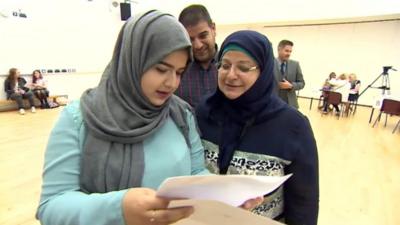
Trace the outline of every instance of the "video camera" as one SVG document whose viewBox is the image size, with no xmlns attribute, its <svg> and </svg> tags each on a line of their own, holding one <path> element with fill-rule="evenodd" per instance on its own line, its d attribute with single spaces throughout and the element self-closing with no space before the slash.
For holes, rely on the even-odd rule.
<svg viewBox="0 0 400 225">
<path fill-rule="evenodd" d="M 383 74 L 387 74 L 388 72 L 388 70 L 393 69 L 391 70 L 398 71 L 395 69 L 391 66 L 383 66 Z"/>
</svg>

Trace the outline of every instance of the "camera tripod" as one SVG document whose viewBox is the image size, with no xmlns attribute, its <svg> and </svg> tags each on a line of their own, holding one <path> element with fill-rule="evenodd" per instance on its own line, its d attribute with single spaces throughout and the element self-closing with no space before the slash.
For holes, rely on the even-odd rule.
<svg viewBox="0 0 400 225">
<path fill-rule="evenodd" d="M 395 71 L 398 71 L 395 69 L 391 67 L 393 66 L 384 66 L 383 68 L 383 72 L 369 85 L 360 93 L 358 97 L 359 97 L 364 93 L 370 88 L 372 87 L 373 88 L 382 89 L 382 94 L 383 98 L 385 95 L 390 95 L 390 82 L 389 75 L 388 71 L 391 69 Z M 377 87 L 373 87 L 374 83 L 380 79 L 381 77 L 382 79 L 382 85 Z M 371 115 L 370 116 L 369 123 L 371 123 L 372 118 L 374 110 L 374 107 L 372 107 Z M 357 103 L 356 101 L 356 105 L 357 107 Z"/>
<path fill-rule="evenodd" d="M 382 96 L 386 95 L 390 95 L 390 82 L 388 70 L 391 69 L 395 71 L 397 71 L 391 66 L 384 66 L 383 68 L 383 72 L 370 84 L 360 93 L 358 97 L 362 96 L 363 92 L 364 93 L 370 88 L 382 89 Z M 374 83 L 380 79 L 382 76 L 382 85 L 377 87 L 373 87 Z"/>
</svg>

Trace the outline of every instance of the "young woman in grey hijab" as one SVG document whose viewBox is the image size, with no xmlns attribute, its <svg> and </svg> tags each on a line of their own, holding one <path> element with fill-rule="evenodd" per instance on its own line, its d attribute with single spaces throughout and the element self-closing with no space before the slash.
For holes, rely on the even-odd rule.
<svg viewBox="0 0 400 225">
<path fill-rule="evenodd" d="M 79 101 L 72 102 L 63 110 L 57 123 L 51 133 L 46 151 L 41 199 L 36 217 L 44 224 L 58 225 L 97 224 L 125 224 L 129 225 L 170 224 L 188 216 L 193 212 L 193 208 L 189 207 L 173 209 L 167 209 L 168 200 L 156 197 L 155 190 L 166 177 L 207 173 L 204 167 L 204 153 L 189 105 L 173 95 L 180 82 L 180 78 L 190 60 L 191 46 L 189 38 L 183 26 L 172 16 L 156 11 L 149 11 L 130 20 L 123 26 L 118 37 L 112 59 L 105 70 L 98 87 L 86 91 Z"/>
</svg>

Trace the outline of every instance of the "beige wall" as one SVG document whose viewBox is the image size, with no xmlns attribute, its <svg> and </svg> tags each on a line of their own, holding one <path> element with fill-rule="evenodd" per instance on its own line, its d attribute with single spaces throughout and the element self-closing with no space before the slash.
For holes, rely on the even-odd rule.
<svg viewBox="0 0 400 225">
<path fill-rule="evenodd" d="M 259 31 L 267 35 L 274 46 L 274 50 L 276 54 L 276 45 L 283 37 L 292 40 L 295 44 L 292 59 L 300 61 L 306 83 L 305 88 L 299 92 L 301 96 L 311 97 L 319 95 L 315 91 L 319 89 L 323 81 L 332 70 L 338 74 L 343 73 L 356 73 L 362 82 L 362 90 L 374 81 L 382 72 L 382 66 L 391 65 L 400 70 L 400 43 L 398 39 L 400 35 L 400 21 L 388 21 L 384 22 L 377 22 L 329 25 L 318 25 L 291 27 L 267 27 L 251 25 L 217 26 L 217 41 L 220 45 L 224 38 L 233 31 L 248 28 Z M 78 98 L 85 89 L 95 86 L 99 81 L 102 69 L 96 71 L 65 74 L 53 74 L 44 76 L 48 79 L 51 92 L 55 94 L 68 94 L 71 99 Z M 389 71 L 389 75 L 392 94 L 400 96 L 400 71 Z M 370 88 L 360 99 L 361 104 L 372 105 L 375 97 L 381 95 L 381 90 Z M 98 63 L 98 68 L 103 68 L 110 56 L 109 52 L 99 51 L 98 57 L 103 60 L 85 59 L 80 60 L 82 64 Z M 5 99 L 5 94 L 1 91 L 0 99 Z M 381 78 L 375 84 L 381 86 Z M 0 77 L 0 82 L 3 83 L 4 77 Z M 114 44 L 115 40 L 109 40 Z M 101 43 L 97 43 L 101 49 Z M 77 57 L 81 54 L 77 53 Z"/>
<path fill-rule="evenodd" d="M 68 94 L 72 98 L 79 97 L 83 90 L 96 85 L 103 70 L 110 59 L 116 38 L 122 23 L 119 17 L 119 9 L 109 8 L 109 1 L 63 1 L 40 0 L 36 1 L 27 1 L 20 7 L 29 17 L 25 19 L 11 17 L 7 18 L 0 17 L 0 74 L 6 74 L 10 67 L 18 67 L 22 74 L 29 74 L 35 69 L 76 69 L 76 73 L 66 74 L 51 74 L 45 76 L 49 81 L 50 91 L 55 94 Z M 308 97 L 318 95 L 314 91 L 320 88 L 322 82 L 330 72 L 334 70 L 337 74 L 344 73 L 356 73 L 362 82 L 362 90 L 382 72 L 382 66 L 393 66 L 400 70 L 400 17 L 397 13 L 396 20 L 360 23 L 347 23 L 353 21 L 343 19 L 341 23 L 325 25 L 314 25 L 307 22 L 288 22 L 282 23 L 278 26 L 267 24 L 217 25 L 217 38 L 219 45 L 228 34 L 236 30 L 248 28 L 262 32 L 268 36 L 276 49 L 277 43 L 284 38 L 292 40 L 295 44 L 292 58 L 300 62 L 306 81 L 306 86 L 299 94 Z M 400 72 L 390 71 L 390 77 L 392 93 L 400 96 Z M 360 99 L 361 103 L 371 105 L 375 95 L 380 95 L 380 90 L 370 89 Z M 0 99 L 6 98 L 4 93 L 0 87 Z M 306 26 L 286 26 L 294 24 L 310 24 Z M 215 12 L 216 18 L 220 18 L 221 11 Z M 181 7 L 173 10 L 175 15 L 180 11 Z M 0 75 L 0 82 L 3 83 L 4 77 Z M 213 12 L 219 8 L 211 8 Z"/>
<path fill-rule="evenodd" d="M 375 80 L 383 71 L 382 66 L 392 66 L 399 69 L 398 73 L 390 70 L 389 75 L 392 94 L 400 96 L 400 19 L 393 21 L 389 21 L 358 23 L 320 25 L 264 27 L 262 24 L 252 25 L 251 24 L 243 25 L 217 26 L 217 42 L 221 44 L 223 39 L 232 32 L 236 30 L 247 29 L 255 30 L 267 35 L 274 47 L 274 52 L 276 56 L 277 45 L 281 39 L 288 39 L 294 42 L 294 46 L 292 55 L 292 59 L 299 61 L 303 72 L 306 83 L 305 87 L 299 95 L 309 97 L 319 95 L 316 91 L 320 88 L 324 80 L 330 72 L 334 71 L 338 74 L 345 73 L 355 73 L 362 82 L 361 91 Z M 360 103 L 364 104 L 371 105 L 375 96 L 381 95 L 381 90 L 369 88 L 360 99 Z M 375 84 L 381 86 L 381 78 Z"/>
<path fill-rule="evenodd" d="M 75 69 L 76 73 L 43 74 L 49 83 L 50 94 L 67 94 L 70 99 L 78 98 L 84 90 L 97 85 L 101 74 L 111 57 L 117 35 L 123 23 L 120 18 L 119 8 L 111 8 L 110 1 L 98 1 L 64 0 L 55 1 L 51 0 L 21 1 L 5 0 L 0 5 L 0 13 L 9 17 L 0 16 L 0 99 L 6 99 L 3 83 L 10 67 L 17 67 L 29 83 L 31 79 L 30 75 L 34 69 Z M 13 17 L 7 13 L 17 9 L 27 14 L 28 18 Z"/>
<path fill-rule="evenodd" d="M 27 18 L 14 17 L 10 15 L 5 18 L 0 15 L 0 74 L 6 74 L 11 66 L 19 69 L 22 74 L 31 74 L 34 69 L 75 69 L 78 73 L 97 72 L 103 70 L 110 58 L 119 29 L 123 23 L 120 18 L 119 9 L 110 9 L 107 5 L 110 1 L 101 1 L 61 0 L 57 1 L 49 0 L 39 0 L 35 1 L 24 1 L 24 5 L 18 5 L 16 0 L 11 10 L 16 11 L 19 7 L 23 13 L 27 13 Z M 0 10 L 3 6 L 0 2 Z"/>
</svg>

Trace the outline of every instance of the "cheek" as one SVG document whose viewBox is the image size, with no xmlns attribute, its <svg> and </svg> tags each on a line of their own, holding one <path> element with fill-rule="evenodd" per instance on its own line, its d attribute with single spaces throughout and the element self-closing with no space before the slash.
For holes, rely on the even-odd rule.
<svg viewBox="0 0 400 225">
<path fill-rule="evenodd" d="M 224 86 L 224 84 L 225 76 L 220 74 L 218 74 L 218 85 L 220 88 Z"/>
<path fill-rule="evenodd" d="M 151 79 L 147 79 L 147 77 L 143 77 L 141 83 L 141 87 L 142 91 L 145 95 L 149 95 L 147 94 L 149 93 L 153 90 L 154 84 L 155 82 Z"/>
<path fill-rule="evenodd" d="M 258 78 L 259 75 L 255 75 L 257 76 L 252 76 L 247 78 L 244 82 L 245 82 L 246 90 L 250 89 L 254 84 Z"/>
<path fill-rule="evenodd" d="M 179 76 L 176 78 L 175 89 L 175 90 L 179 87 L 181 80 L 181 78 L 183 77 Z"/>
</svg>

